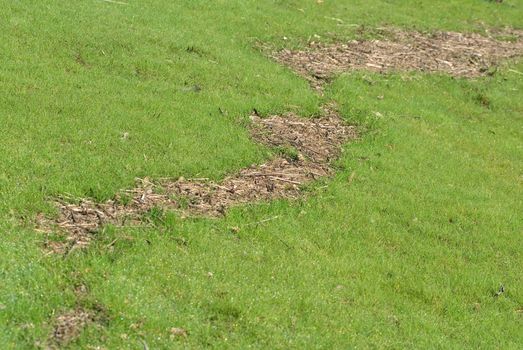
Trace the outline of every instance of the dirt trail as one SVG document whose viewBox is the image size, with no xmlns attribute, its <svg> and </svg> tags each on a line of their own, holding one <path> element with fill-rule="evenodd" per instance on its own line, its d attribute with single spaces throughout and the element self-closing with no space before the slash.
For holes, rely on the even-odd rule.
<svg viewBox="0 0 523 350">
<path fill-rule="evenodd" d="M 311 42 L 306 50 L 281 50 L 272 56 L 279 62 L 290 67 L 301 75 L 308 79 L 313 87 L 321 88 L 322 84 L 334 75 L 348 70 L 368 70 L 382 72 L 402 70 L 407 71 L 438 72 L 444 73 L 459 77 L 475 77 L 487 74 L 503 60 L 523 55 L 523 31 L 511 30 L 495 31 L 496 36 L 511 39 L 505 41 L 499 40 L 492 36 L 486 37 L 475 33 L 437 32 L 430 34 L 387 28 L 380 31 L 386 39 L 378 40 L 356 40 L 344 43 L 327 44 Z"/>
</svg>

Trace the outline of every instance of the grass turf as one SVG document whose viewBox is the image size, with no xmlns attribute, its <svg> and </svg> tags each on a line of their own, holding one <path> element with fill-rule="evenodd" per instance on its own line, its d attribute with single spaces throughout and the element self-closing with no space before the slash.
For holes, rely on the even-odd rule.
<svg viewBox="0 0 523 350">
<path fill-rule="evenodd" d="M 316 34 L 323 40 L 354 37 L 356 25 L 393 25 L 421 29 L 481 30 L 482 26 L 522 25 L 522 1 L 471 1 L 419 1 L 416 6 L 404 1 L 308 2 L 299 1 L 131 2 L 127 5 L 93 1 L 57 3 L 52 1 L 2 2 L 0 53 L 0 120 L 4 128 L 0 148 L 0 274 L 0 343 L 5 348 L 30 348 L 47 338 L 53 313 L 79 305 L 103 304 L 108 320 L 102 325 L 89 327 L 72 347 L 139 348 L 143 339 L 151 348 L 190 347 L 392 347 L 516 347 L 523 341 L 520 330 L 523 304 L 522 247 L 522 78 L 523 64 L 514 64 L 497 72 L 493 77 L 470 81 L 434 75 L 410 74 L 344 74 L 329 87 L 324 98 L 317 97 L 302 79 L 267 59 L 254 48 L 260 41 L 276 47 L 298 46 Z M 118 229 L 107 227 L 91 250 L 64 258 L 43 255 L 40 249 L 42 237 L 34 233 L 31 222 L 38 211 L 53 212 L 45 197 L 63 193 L 107 199 L 118 189 L 132 185 L 135 176 L 202 176 L 216 178 L 266 157 L 268 151 L 250 141 L 241 121 L 254 107 L 263 114 L 292 110 L 305 115 L 316 113 L 322 101 L 337 100 L 345 118 L 366 130 L 361 141 L 347 146 L 336 177 L 309 187 L 307 197 L 297 202 L 282 201 L 236 208 L 221 220 L 183 219 L 171 213 L 151 213 L 151 227 Z M 170 339 L 169 328 L 182 327 L 189 331 L 189 337 Z M 82 283 L 89 287 L 88 296 L 76 297 L 73 287 Z M 496 299 L 492 296 L 502 282 L 508 291 Z M 116 238 L 120 238 L 111 250 L 106 246 Z"/>
</svg>

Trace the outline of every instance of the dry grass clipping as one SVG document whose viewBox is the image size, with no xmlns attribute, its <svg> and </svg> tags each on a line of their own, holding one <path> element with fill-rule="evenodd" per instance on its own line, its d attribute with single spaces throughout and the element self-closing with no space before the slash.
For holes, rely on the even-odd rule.
<svg viewBox="0 0 523 350">
<path fill-rule="evenodd" d="M 507 30 L 496 32 L 498 36 L 511 37 L 512 41 L 503 41 L 473 33 L 443 32 L 437 32 L 430 34 L 388 28 L 381 30 L 381 34 L 388 39 L 378 40 L 356 40 L 345 43 L 327 44 L 311 42 L 306 50 L 282 50 L 274 54 L 274 58 L 279 62 L 290 67 L 310 81 L 313 86 L 319 88 L 323 82 L 336 74 L 350 70 L 368 70 L 380 72 L 384 72 L 401 70 L 406 71 L 441 72 L 458 77 L 475 77 L 487 74 L 491 68 L 499 64 L 502 60 L 523 55 L 523 31 Z"/>
<path fill-rule="evenodd" d="M 61 314 L 55 319 L 53 331 L 48 340 L 49 346 L 47 347 L 51 349 L 58 348 L 65 346 L 77 338 L 88 324 L 94 321 L 94 318 L 92 314 L 82 309 L 78 308 L 79 309 L 70 310 Z"/>
<path fill-rule="evenodd" d="M 166 179 L 153 182 L 147 179 L 140 179 L 135 188 L 120 192 L 115 198 L 102 203 L 89 199 L 82 199 L 75 202 L 68 198 L 54 200 L 60 214 L 55 218 L 38 217 L 37 224 L 39 230 L 49 234 L 57 231 L 63 233 L 64 239 L 61 243 L 51 239 L 47 243 L 48 252 L 66 254 L 76 249 L 88 247 L 96 232 L 105 224 L 121 226 L 140 222 L 144 214 L 156 207 L 179 211 L 185 215 L 219 216 L 224 214 L 227 209 L 238 204 L 281 198 L 296 198 L 300 193 L 300 186 L 321 177 L 331 175 L 330 162 L 338 157 L 345 142 L 356 137 L 355 128 L 345 124 L 336 112 L 325 108 L 323 117 L 314 119 L 305 119 L 294 115 L 262 117 L 255 115 L 251 116 L 251 132 L 253 139 L 268 146 L 292 149 L 294 153 L 288 156 L 283 155 L 263 164 L 246 168 L 218 183 L 212 181 L 182 178 L 175 180 Z"/>
</svg>

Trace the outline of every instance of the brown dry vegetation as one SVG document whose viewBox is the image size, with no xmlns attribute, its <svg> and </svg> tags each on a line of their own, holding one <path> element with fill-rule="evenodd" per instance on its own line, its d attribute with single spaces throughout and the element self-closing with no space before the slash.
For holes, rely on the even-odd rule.
<svg viewBox="0 0 523 350">
<path fill-rule="evenodd" d="M 311 42 L 306 50 L 292 50 L 284 49 L 274 54 L 274 58 L 279 62 L 290 67 L 310 81 L 314 87 L 320 87 L 324 81 L 336 74 L 350 70 L 368 70 L 382 72 L 400 70 L 430 72 L 440 72 L 459 77 L 475 77 L 487 74 L 491 68 L 497 65 L 501 60 L 523 55 L 523 32 L 514 30 L 498 31 L 487 37 L 475 33 L 437 32 L 430 34 L 387 28 L 379 31 L 387 39 L 377 40 L 355 40 L 345 43 L 328 44 Z M 495 38 L 494 34 L 498 37 L 505 37 L 512 40 L 503 41 Z"/>
<path fill-rule="evenodd" d="M 254 165 L 242 170 L 218 183 L 202 179 L 179 179 L 175 181 L 169 179 L 153 182 L 148 179 L 139 179 L 135 188 L 119 192 L 114 199 L 101 203 L 86 198 L 73 203 L 68 199 L 54 200 L 60 213 L 53 219 L 38 217 L 38 225 L 41 230 L 48 233 L 57 229 L 65 234 L 65 242 L 47 241 L 47 248 L 54 253 L 66 253 L 72 250 L 88 246 L 95 232 L 106 223 L 119 226 L 140 222 L 144 213 L 156 207 L 179 211 L 186 215 L 199 215 L 214 216 L 223 215 L 229 207 L 244 203 L 282 198 L 296 198 L 299 194 L 300 185 L 331 174 L 330 162 L 340 154 L 343 142 L 356 137 L 355 129 L 344 124 L 338 115 L 329 108 L 325 108 L 323 117 L 315 119 L 304 119 L 292 114 L 262 118 L 256 114 L 251 116 L 251 136 L 257 141 L 270 147 L 277 147 L 291 152 L 260 165 Z M 473 77 L 485 74 L 503 59 L 517 56 L 523 53 L 522 33 L 517 31 L 504 31 L 496 34 L 517 38 L 513 41 L 502 41 L 476 34 L 465 34 L 453 32 L 437 32 L 430 35 L 387 28 L 381 33 L 389 38 L 385 40 L 353 41 L 343 44 L 324 44 L 312 42 L 307 50 L 282 50 L 273 56 L 280 62 L 289 66 L 307 78 L 313 86 L 320 88 L 323 82 L 336 73 L 352 69 L 365 69 L 383 72 L 390 70 L 416 70 L 428 72 L 443 72 L 454 76 Z"/>
<path fill-rule="evenodd" d="M 296 198 L 299 194 L 301 185 L 332 173 L 330 162 L 339 156 L 345 142 L 356 137 L 355 128 L 345 124 L 335 111 L 325 108 L 323 117 L 314 119 L 305 119 L 294 115 L 262 117 L 255 115 L 251 116 L 251 132 L 253 139 L 270 147 L 278 147 L 289 152 L 260 165 L 254 165 L 242 170 L 218 183 L 201 179 L 166 179 L 153 182 L 147 179 L 139 179 L 135 188 L 121 192 L 112 199 L 102 203 L 89 199 L 81 199 L 75 203 L 62 199 L 54 200 L 59 212 L 57 218 L 51 219 L 42 216 L 38 218 L 39 229 L 46 233 L 57 231 L 64 234 L 64 242 L 48 241 L 46 246 L 50 252 L 63 254 L 75 249 L 87 247 L 93 238 L 93 234 L 106 224 L 121 226 L 140 222 L 143 214 L 156 207 L 179 211 L 186 215 L 197 215 L 214 216 L 223 215 L 229 207 L 244 203 L 282 198 Z"/>
<path fill-rule="evenodd" d="M 50 335 L 48 348 L 63 347 L 78 337 L 83 329 L 85 327 L 94 320 L 93 315 L 85 310 L 78 308 L 79 309 L 70 310 L 61 314 L 56 318 L 52 334 Z"/>
</svg>

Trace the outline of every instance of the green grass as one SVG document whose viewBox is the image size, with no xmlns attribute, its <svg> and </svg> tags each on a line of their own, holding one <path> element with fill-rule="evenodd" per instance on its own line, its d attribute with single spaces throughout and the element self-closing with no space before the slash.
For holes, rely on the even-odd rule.
<svg viewBox="0 0 523 350">
<path fill-rule="evenodd" d="M 485 1 L 323 1 L 133 1 L 120 5 L 97 1 L 0 1 L 0 120 L 3 132 L 0 147 L 0 343 L 3 348 L 30 348 L 46 339 L 53 314 L 78 305 L 102 305 L 108 318 L 102 325 L 92 326 L 70 347 L 141 348 L 143 339 L 151 349 L 180 347 L 333 348 L 361 347 L 516 348 L 523 342 L 521 330 L 523 299 L 523 218 L 523 94 L 522 63 L 513 62 L 490 77 L 471 81 L 423 74 L 351 74 L 340 76 L 320 99 L 304 80 L 263 56 L 255 47 L 264 42 L 274 47 L 299 46 L 316 33 L 324 41 L 354 37 L 357 24 L 370 28 L 392 25 L 422 30 L 441 29 L 481 31 L 488 27 L 510 25 L 523 29 L 523 1 L 507 0 L 501 4 Z M 132 186 L 135 177 L 192 176 L 219 177 L 267 157 L 267 150 L 249 140 L 243 121 L 254 107 L 263 114 L 293 111 L 306 115 L 316 114 L 322 102 L 336 100 L 345 119 L 364 130 L 361 140 L 347 146 L 336 177 L 308 187 L 306 198 L 295 202 L 279 201 L 235 208 L 224 219 L 183 219 L 171 213 L 150 212 L 151 227 L 103 230 L 90 250 L 63 258 L 41 253 L 42 236 L 33 231 L 33 219 L 39 211 L 54 212 L 45 198 L 62 193 L 106 199 L 122 188 Z M 171 326 L 189 330 L 187 339 L 169 339 Z M 87 284 L 90 293 L 82 298 L 74 295 L 74 285 Z M 507 290 L 501 297 L 492 297 L 502 282 Z M 106 246 L 119 237 L 112 250 Z"/>
</svg>

